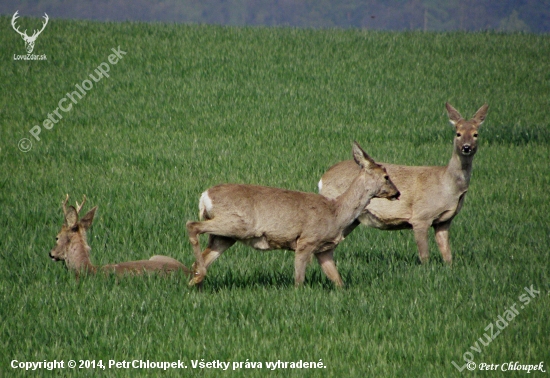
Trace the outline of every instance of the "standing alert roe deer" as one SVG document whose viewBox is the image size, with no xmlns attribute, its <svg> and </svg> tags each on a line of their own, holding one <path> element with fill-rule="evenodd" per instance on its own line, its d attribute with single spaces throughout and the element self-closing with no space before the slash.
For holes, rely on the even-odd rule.
<svg viewBox="0 0 550 378">
<path fill-rule="evenodd" d="M 286 249 L 295 251 L 295 286 L 303 284 L 307 262 L 314 253 L 326 276 L 338 286 L 344 285 L 333 260 L 334 249 L 344 239 L 343 230 L 353 223 L 373 197 L 394 199 L 400 195 L 388 176 L 385 169 L 377 164 L 355 143 L 353 147 L 353 155 L 359 173 L 345 192 L 336 199 L 329 199 L 319 194 L 285 190 L 277 188 L 250 185 L 224 184 L 212 187 L 202 193 L 199 204 L 200 218 L 207 220 L 200 222 L 187 221 L 187 228 L 196 259 L 192 269 L 194 274 L 189 285 L 201 284 L 206 274 L 207 267 L 211 264 L 227 249 L 238 241 L 260 250 Z M 210 234 L 207 249 L 201 252 L 198 236 L 204 233 Z"/>
<path fill-rule="evenodd" d="M 63 209 L 65 220 L 59 233 L 56 238 L 57 243 L 54 249 L 52 249 L 49 255 L 55 261 L 64 260 L 68 269 L 74 271 L 78 279 L 80 272 L 96 274 L 98 268 L 91 263 L 89 255 L 90 248 L 87 243 L 86 236 L 86 232 L 92 224 L 97 206 L 93 208 L 83 217 L 79 220 L 79 213 L 86 200 L 85 195 L 82 204 L 77 204 L 76 208 L 72 206 L 66 207 L 69 196 L 67 195 L 63 205 Z M 180 270 L 187 274 L 190 274 L 189 270 L 182 264 L 178 261 L 168 256 L 156 255 L 147 260 L 143 260 L 124 262 L 116 264 L 106 265 L 99 269 L 107 273 L 113 272 L 117 274 L 123 274 L 127 273 L 136 274 L 141 274 L 145 272 L 170 272 Z"/>
<path fill-rule="evenodd" d="M 451 264 L 452 258 L 449 242 L 449 230 L 452 220 L 460 211 L 469 185 L 473 158 L 477 150 L 478 129 L 487 116 L 488 104 L 483 105 L 475 114 L 473 118 L 467 121 L 447 102 L 446 107 L 451 124 L 456 128 L 451 159 L 447 166 L 406 166 L 381 163 L 401 192 L 400 201 L 391 202 L 373 199 L 358 220 L 346 231 L 345 235 L 352 231 L 360 222 L 368 226 L 386 230 L 412 228 L 413 230 L 421 262 L 426 263 L 429 257 L 428 240 L 428 228 L 434 227 L 436 241 L 445 262 Z M 322 177 L 319 183 L 319 192 L 330 198 L 336 198 L 348 188 L 359 172 L 353 161 L 343 161 L 331 167 Z"/>
</svg>

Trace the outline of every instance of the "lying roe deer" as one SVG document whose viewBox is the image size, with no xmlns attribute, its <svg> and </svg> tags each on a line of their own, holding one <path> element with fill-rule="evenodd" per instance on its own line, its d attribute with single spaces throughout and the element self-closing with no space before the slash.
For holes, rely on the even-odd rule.
<svg viewBox="0 0 550 378">
<path fill-rule="evenodd" d="M 89 255 L 90 248 L 87 243 L 86 236 L 86 232 L 92 224 L 97 207 L 92 208 L 86 215 L 79 220 L 78 217 L 81 209 L 86 200 L 85 195 L 83 201 L 79 206 L 78 202 L 76 208 L 72 206 L 66 207 L 69 196 L 67 195 L 63 205 L 63 209 L 65 220 L 60 232 L 56 238 L 57 243 L 54 249 L 52 249 L 49 255 L 54 261 L 64 260 L 68 269 L 74 271 L 77 279 L 82 272 L 95 274 L 99 269 L 91 263 Z M 148 260 L 144 260 L 124 262 L 116 264 L 106 265 L 100 268 L 104 272 L 108 273 L 113 272 L 120 275 L 125 273 L 138 274 L 145 272 L 170 272 L 180 270 L 187 274 L 190 274 L 189 270 L 182 264 L 178 261 L 167 256 L 155 255 Z"/>
<path fill-rule="evenodd" d="M 449 118 L 456 131 L 451 159 L 447 166 L 406 166 L 381 163 L 401 192 L 400 201 L 393 202 L 373 199 L 359 218 L 346 232 L 351 232 L 360 222 L 368 226 L 385 230 L 412 228 L 418 249 L 420 261 L 424 263 L 429 259 L 428 240 L 429 226 L 434 228 L 436 241 L 445 262 L 452 264 L 452 256 L 449 243 L 449 229 L 453 219 L 461 209 L 469 185 L 473 158 L 477 150 L 478 129 L 486 117 L 488 105 L 484 104 L 469 121 L 465 120 L 451 104 L 445 103 Z M 353 161 L 343 161 L 331 167 L 322 177 L 319 183 L 319 192 L 330 198 L 336 198 L 349 187 L 359 172 Z"/>
<path fill-rule="evenodd" d="M 373 197 L 396 199 L 399 193 L 384 169 L 373 161 L 355 141 L 353 148 L 353 154 L 359 173 L 345 192 L 336 199 L 329 199 L 319 194 L 285 190 L 277 188 L 250 185 L 224 184 L 212 187 L 202 193 L 199 204 L 200 218 L 206 220 L 198 222 L 187 221 L 187 228 L 196 259 L 192 269 L 194 275 L 189 285 L 201 284 L 206 274 L 206 269 L 227 249 L 238 241 L 260 250 L 286 249 L 295 251 L 295 285 L 300 286 L 304 280 L 307 263 L 314 254 L 326 275 L 337 286 L 344 286 L 333 258 L 334 249 L 344 239 L 343 230 L 352 224 Z M 201 252 L 198 236 L 204 233 L 210 234 L 207 249 Z"/>
</svg>

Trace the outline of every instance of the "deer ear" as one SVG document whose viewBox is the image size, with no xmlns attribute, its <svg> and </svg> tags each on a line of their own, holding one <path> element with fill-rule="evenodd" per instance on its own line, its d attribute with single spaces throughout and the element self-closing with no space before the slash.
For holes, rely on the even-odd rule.
<svg viewBox="0 0 550 378">
<path fill-rule="evenodd" d="M 446 107 L 449 119 L 449 120 L 454 127 L 462 118 L 462 117 L 458 111 L 451 105 L 449 103 L 445 103 Z"/>
<path fill-rule="evenodd" d="M 353 145 L 353 156 L 355 161 L 361 168 L 370 169 L 376 164 L 372 158 L 363 150 L 359 144 L 355 141 Z"/>
<path fill-rule="evenodd" d="M 488 109 L 488 104 L 486 103 L 476 112 L 473 118 L 474 122 L 475 121 L 480 125 L 483 123 L 486 117 Z"/>
<path fill-rule="evenodd" d="M 82 219 L 81 217 L 80 224 L 81 224 L 83 228 L 87 230 L 92 224 L 95 213 L 96 209 L 97 211 L 97 206 L 96 206 L 90 210 Z"/>
<path fill-rule="evenodd" d="M 74 206 L 69 206 L 65 213 L 65 224 L 67 227 L 72 228 L 78 221 L 78 214 Z"/>
</svg>

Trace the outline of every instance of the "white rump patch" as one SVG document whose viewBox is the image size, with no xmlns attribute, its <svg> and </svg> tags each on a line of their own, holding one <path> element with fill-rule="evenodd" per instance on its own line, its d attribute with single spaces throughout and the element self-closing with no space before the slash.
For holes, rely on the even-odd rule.
<svg viewBox="0 0 550 378">
<path fill-rule="evenodd" d="M 323 186 L 322 182 L 322 178 L 318 183 L 318 188 L 319 194 L 322 190 L 322 186 Z"/>
<path fill-rule="evenodd" d="M 204 191 L 206 192 L 203 192 L 200 198 L 199 205 L 199 214 L 201 219 L 204 219 L 206 214 L 210 213 L 213 207 L 212 201 L 208 194 L 208 191 Z"/>
</svg>

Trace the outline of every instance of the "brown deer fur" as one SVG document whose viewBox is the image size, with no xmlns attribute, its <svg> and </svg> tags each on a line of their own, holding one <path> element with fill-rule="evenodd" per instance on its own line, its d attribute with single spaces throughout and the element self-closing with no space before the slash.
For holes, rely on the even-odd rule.
<svg viewBox="0 0 550 378">
<path fill-rule="evenodd" d="M 385 169 L 377 164 L 355 143 L 353 149 L 353 154 L 359 173 L 345 192 L 336 199 L 329 199 L 318 194 L 293 191 L 276 188 L 249 185 L 225 184 L 211 187 L 202 194 L 199 206 L 202 222 L 188 222 L 187 227 L 196 260 L 193 266 L 194 276 L 189 285 L 202 283 L 208 266 L 214 262 L 224 251 L 238 241 L 260 250 L 285 249 L 295 251 L 295 285 L 301 285 L 304 280 L 306 264 L 314 254 L 327 277 L 338 286 L 344 285 L 333 260 L 334 249 L 344 239 L 343 230 L 355 221 L 372 197 L 395 199 L 400 195 L 388 176 Z M 204 233 L 210 234 L 207 248 L 201 253 L 198 236 Z"/>
<path fill-rule="evenodd" d="M 156 255 L 147 260 L 131 261 L 114 264 L 106 265 L 99 268 L 93 265 L 90 260 L 90 248 L 87 243 L 86 236 L 86 232 L 92 224 L 97 207 L 92 208 L 85 216 L 78 220 L 79 212 L 85 201 L 85 196 L 81 205 L 77 204 L 77 208 L 70 206 L 66 209 L 66 204 L 69 198 L 68 195 L 63 203 L 63 208 L 65 219 L 64 223 L 56 239 L 56 246 L 51 251 L 49 255 L 55 261 L 63 260 L 69 270 L 74 271 L 77 277 L 82 273 L 88 273 L 95 274 L 99 269 L 104 272 L 108 273 L 125 274 L 141 274 L 145 272 L 154 272 L 165 273 L 180 270 L 187 274 L 190 274 L 189 270 L 182 264 L 178 261 L 168 256 Z"/>
<path fill-rule="evenodd" d="M 453 261 L 449 241 L 449 229 L 453 219 L 461 209 L 469 185 L 472 169 L 472 162 L 477 149 L 478 129 L 485 119 L 488 108 L 487 104 L 483 105 L 470 120 L 464 120 L 457 110 L 447 103 L 446 107 L 450 122 L 456 128 L 451 159 L 447 166 L 407 166 L 382 163 L 401 193 L 400 201 L 393 202 L 373 199 L 359 218 L 346 232 L 351 232 L 360 222 L 368 226 L 384 230 L 392 230 L 409 228 L 413 230 L 421 262 L 425 262 L 429 259 L 428 242 L 428 228 L 433 227 L 435 231 L 435 238 L 443 258 L 449 264 Z M 330 198 L 336 198 L 348 188 L 360 171 L 353 161 L 343 161 L 333 166 L 323 175 L 319 184 L 320 193 Z"/>
</svg>

